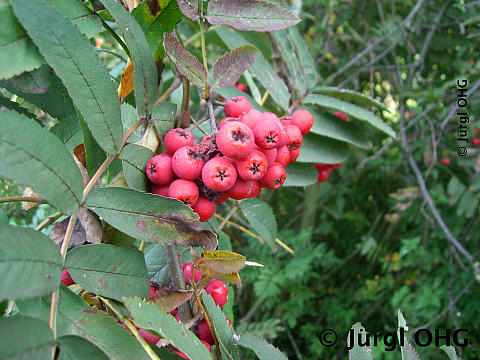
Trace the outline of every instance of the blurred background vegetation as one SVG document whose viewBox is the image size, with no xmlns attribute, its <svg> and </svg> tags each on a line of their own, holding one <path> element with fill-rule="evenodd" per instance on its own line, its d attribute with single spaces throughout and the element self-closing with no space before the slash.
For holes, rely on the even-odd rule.
<svg viewBox="0 0 480 360">
<path fill-rule="evenodd" d="M 480 195 L 480 160 L 478 148 L 471 141 L 480 125 L 476 118 L 479 111 L 480 66 L 479 61 L 480 1 L 405 0 L 293 0 L 287 4 L 303 21 L 298 27 L 306 39 L 322 79 L 319 84 L 356 90 L 385 103 L 390 111 L 381 115 L 398 133 L 398 138 L 387 142 L 384 135 L 371 129 L 369 136 L 374 146 L 367 151 L 352 148 L 351 155 L 326 181 L 302 189 L 286 188 L 262 194 L 262 199 L 270 203 L 277 218 L 280 239 L 295 251 L 294 256 L 280 247 L 275 253 L 251 235 L 228 224 L 223 228 L 231 240 L 233 249 L 253 261 L 264 264 L 264 269 L 250 268 L 242 271 L 243 286 L 235 291 L 234 320 L 237 330 L 244 328 L 267 337 L 293 359 L 345 359 L 344 341 L 331 348 L 322 347 L 318 339 L 321 329 L 334 328 L 342 340 L 350 327 L 359 320 L 369 332 L 396 332 L 397 310 L 401 309 L 411 330 L 424 326 L 430 329 L 467 329 L 468 348 L 456 348 L 464 359 L 478 359 L 480 355 L 480 291 L 477 259 L 480 249 L 479 199 Z M 25 212 L 18 203 L 0 204 L 0 222 L 35 226 L 56 210 L 46 204 Z M 457 80 L 468 80 L 468 154 L 463 157 L 457 156 Z M 118 81 L 125 66 L 120 50 L 107 32 L 96 37 L 99 51 L 112 76 Z M 1 181 L 1 196 L 21 195 L 23 190 L 14 183 Z M 434 345 L 424 348 L 416 347 L 423 359 L 445 358 Z M 385 352 L 381 344 L 373 349 L 376 359 L 399 359 L 399 352 Z M 208 32 L 209 56 L 216 57 L 215 46 L 221 41 Z M 182 21 L 182 35 L 190 31 L 193 37 L 199 28 L 196 24 Z M 217 207 L 217 213 L 225 215 L 236 205 L 232 203 Z M 240 225 L 249 226 L 236 211 L 230 220 Z M 200 51 L 198 37 L 191 39 L 193 51 Z M 457 241 L 468 251 L 467 256 L 452 244 Z M 29 108 L 30 104 L 17 99 L 22 106 Z M 279 56 L 273 49 L 271 59 Z"/>
</svg>

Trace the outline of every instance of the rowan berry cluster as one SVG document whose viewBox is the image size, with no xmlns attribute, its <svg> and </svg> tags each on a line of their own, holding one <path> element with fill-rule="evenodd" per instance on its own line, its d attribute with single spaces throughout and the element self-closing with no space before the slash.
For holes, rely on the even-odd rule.
<svg viewBox="0 0 480 360">
<path fill-rule="evenodd" d="M 170 130 L 163 139 L 166 151 L 150 159 L 146 167 L 147 178 L 153 183 L 152 193 L 178 199 L 191 207 L 199 216 L 201 221 L 207 221 L 214 213 L 216 204 L 223 202 L 230 198 L 238 200 L 258 196 L 262 187 L 274 190 L 282 186 L 286 178 L 285 166 L 297 160 L 304 135 L 309 132 L 314 120 L 312 114 L 306 110 L 299 110 L 288 116 L 281 118 L 270 112 L 261 112 L 252 108 L 249 100 L 242 95 L 228 99 L 224 108 L 225 116 L 218 125 L 218 134 L 205 136 L 199 143 L 194 144 L 194 137 L 189 131 L 179 128 Z"/>
<path fill-rule="evenodd" d="M 317 163 L 314 165 L 318 173 L 318 177 L 317 182 L 324 182 L 328 180 L 330 172 L 337 169 L 341 166 L 341 163 L 335 164 L 331 164 Z"/>
</svg>

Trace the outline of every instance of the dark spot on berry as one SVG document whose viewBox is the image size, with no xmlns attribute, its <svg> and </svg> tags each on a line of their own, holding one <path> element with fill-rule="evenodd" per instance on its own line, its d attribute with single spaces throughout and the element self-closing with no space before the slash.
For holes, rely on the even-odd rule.
<svg viewBox="0 0 480 360">
<path fill-rule="evenodd" d="M 255 174 L 259 172 L 260 170 L 261 165 L 256 163 L 252 163 L 249 169 L 252 173 L 253 174 Z"/>
<path fill-rule="evenodd" d="M 216 176 L 217 177 L 221 177 L 219 178 L 223 181 L 227 176 L 225 173 L 227 172 L 224 170 L 219 170 Z"/>
<path fill-rule="evenodd" d="M 237 130 L 232 132 L 232 137 L 234 141 L 239 141 L 243 143 L 249 139 L 250 139 L 250 136 L 249 136 L 242 131 L 241 130 Z"/>
<path fill-rule="evenodd" d="M 186 140 L 188 136 L 187 135 L 185 132 L 186 131 L 180 130 L 176 130 L 176 132 L 179 136 L 185 138 Z"/>
<path fill-rule="evenodd" d="M 150 169 L 149 169 L 151 173 L 151 174 L 155 174 L 156 172 L 156 166 L 153 164 L 151 164 L 150 167 Z"/>
<path fill-rule="evenodd" d="M 288 147 L 289 150 L 295 150 L 299 147 L 297 142 L 293 142 L 289 144 Z"/>
<path fill-rule="evenodd" d="M 192 159 L 202 159 L 202 157 L 200 153 L 194 149 L 192 148 L 190 148 L 188 152 L 188 156 Z"/>
<path fill-rule="evenodd" d="M 279 142 L 279 138 L 276 133 L 272 132 L 267 136 L 266 135 L 265 142 L 268 143 L 277 143 Z"/>
<path fill-rule="evenodd" d="M 274 183 L 275 186 L 283 184 L 283 183 L 285 179 L 282 175 L 281 177 L 275 180 Z"/>
</svg>

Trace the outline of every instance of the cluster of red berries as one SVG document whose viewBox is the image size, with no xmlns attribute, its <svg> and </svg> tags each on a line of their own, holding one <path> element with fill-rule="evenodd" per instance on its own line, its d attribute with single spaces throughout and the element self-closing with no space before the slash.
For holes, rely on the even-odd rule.
<svg viewBox="0 0 480 360">
<path fill-rule="evenodd" d="M 312 114 L 306 110 L 299 110 L 288 116 L 279 119 L 275 114 L 268 112 L 263 113 L 252 108 L 250 102 L 243 95 L 228 99 L 224 108 L 225 116 L 218 126 L 218 134 L 204 137 L 198 144 L 194 144 L 194 137 L 189 131 L 179 128 L 170 130 L 163 139 L 166 151 L 150 159 L 146 167 L 147 178 L 153 183 L 152 193 L 178 199 L 191 207 L 199 216 L 201 221 L 207 221 L 214 213 L 216 204 L 223 202 L 230 198 L 238 200 L 258 196 L 262 187 L 274 190 L 282 186 L 286 178 L 285 166 L 289 163 L 295 162 L 299 155 L 304 135 L 309 132 L 314 120 Z"/>
<path fill-rule="evenodd" d="M 473 138 L 472 140 L 472 144 L 475 146 L 480 146 L 480 138 Z M 480 133 L 480 129 L 475 129 L 474 131 L 475 135 L 479 135 Z"/>
<path fill-rule="evenodd" d="M 335 164 L 331 164 L 317 163 L 314 165 L 318 173 L 317 183 L 318 182 L 324 182 L 328 180 L 329 175 L 332 170 L 334 170 L 338 169 L 341 165 L 341 163 Z"/>
</svg>

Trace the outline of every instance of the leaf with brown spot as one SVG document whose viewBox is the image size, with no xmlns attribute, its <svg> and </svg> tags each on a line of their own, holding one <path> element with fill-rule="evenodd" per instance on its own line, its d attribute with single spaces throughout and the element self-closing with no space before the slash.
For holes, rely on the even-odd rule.
<svg viewBox="0 0 480 360">
<path fill-rule="evenodd" d="M 235 49 L 219 58 L 214 65 L 213 70 L 213 79 L 215 87 L 223 88 L 235 84 L 243 73 L 254 63 L 258 49 L 256 47 L 249 45 L 245 45 Z"/>
<path fill-rule="evenodd" d="M 169 312 L 175 309 L 187 301 L 191 299 L 193 292 L 192 290 L 174 290 L 160 289 L 154 297 L 149 299 L 154 303 L 163 311 Z"/>
<path fill-rule="evenodd" d="M 239 287 L 240 287 L 242 283 L 238 272 L 229 273 L 227 274 L 214 271 L 205 264 L 200 263 L 196 267 L 195 265 L 195 269 L 202 274 L 214 279 L 234 284 Z M 200 282 L 202 286 L 197 287 L 199 288 L 204 288 L 207 284 L 202 283 L 203 277 Z"/>
</svg>

